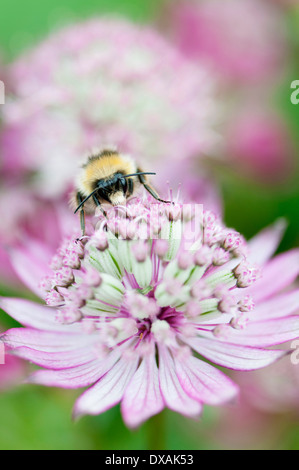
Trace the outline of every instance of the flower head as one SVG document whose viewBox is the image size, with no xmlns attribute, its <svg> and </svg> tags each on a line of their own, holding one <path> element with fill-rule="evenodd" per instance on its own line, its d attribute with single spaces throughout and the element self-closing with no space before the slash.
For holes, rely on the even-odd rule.
<svg viewBox="0 0 299 470">
<path fill-rule="evenodd" d="M 263 277 L 259 277 L 258 261 L 264 263 L 269 258 L 281 232 L 280 226 L 265 232 L 247 246 L 243 238 L 233 230 L 228 230 L 213 213 L 195 209 L 192 217 L 184 215 L 184 207 L 177 203 L 172 204 L 154 203 L 152 199 L 133 199 L 126 207 L 110 208 L 105 219 L 101 215 L 96 229 L 89 237 L 65 239 L 52 263 L 53 269 L 41 283 L 48 307 L 17 299 L 2 299 L 0 306 L 28 327 L 9 330 L 2 339 L 19 355 L 43 367 L 32 375 L 30 380 L 44 385 L 71 388 L 90 386 L 79 398 L 75 406 L 74 415 L 98 414 L 120 402 L 123 416 L 127 426 L 135 427 L 151 416 L 159 412 L 166 406 L 187 416 L 198 416 L 204 403 L 216 405 L 231 399 L 237 392 L 237 386 L 218 369 L 198 358 L 197 354 L 219 365 L 238 370 L 257 369 L 273 362 L 285 353 L 280 350 L 271 350 L 266 347 L 292 339 L 298 335 L 298 317 L 292 315 L 298 304 L 298 291 L 268 300 L 276 292 L 293 281 L 298 273 L 298 251 L 280 257 L 264 270 Z M 284 302 L 284 309 L 277 311 L 275 301 L 279 307 Z M 285 273 L 277 277 L 277 270 Z"/>
</svg>

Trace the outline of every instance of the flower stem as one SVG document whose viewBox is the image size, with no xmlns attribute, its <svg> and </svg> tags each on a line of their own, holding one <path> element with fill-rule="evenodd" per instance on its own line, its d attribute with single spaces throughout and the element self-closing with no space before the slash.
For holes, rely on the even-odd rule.
<svg viewBox="0 0 299 470">
<path fill-rule="evenodd" d="M 148 422 L 148 427 L 147 432 L 148 438 L 148 450 L 166 450 L 165 435 L 165 412 L 160 412 L 159 414 L 152 417 Z"/>
</svg>

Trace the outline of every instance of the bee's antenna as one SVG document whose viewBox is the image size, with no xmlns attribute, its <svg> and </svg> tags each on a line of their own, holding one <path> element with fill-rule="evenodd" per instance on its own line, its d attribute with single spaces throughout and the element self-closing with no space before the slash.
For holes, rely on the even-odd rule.
<svg viewBox="0 0 299 470">
<path fill-rule="evenodd" d="M 133 176 L 144 175 L 156 175 L 156 173 L 152 172 L 137 172 L 135 173 L 121 176 L 125 178 Z"/>
<path fill-rule="evenodd" d="M 79 210 L 90 197 L 94 195 L 93 194 L 97 191 L 98 191 L 99 188 L 98 187 L 93 191 L 82 201 L 81 202 L 78 206 L 74 212 L 75 213 Z"/>
</svg>

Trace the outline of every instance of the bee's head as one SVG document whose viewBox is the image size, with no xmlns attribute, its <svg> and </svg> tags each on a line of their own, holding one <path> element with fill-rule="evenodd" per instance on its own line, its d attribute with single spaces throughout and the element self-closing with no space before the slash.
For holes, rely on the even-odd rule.
<svg viewBox="0 0 299 470">
<path fill-rule="evenodd" d="M 156 173 L 142 172 L 138 172 L 130 174 L 125 174 L 118 172 L 112 175 L 112 176 L 95 181 L 94 188 L 91 192 L 79 205 L 76 209 L 75 213 L 83 206 L 86 201 L 93 197 L 94 200 L 100 204 L 104 201 L 113 205 L 117 205 L 124 204 L 127 198 L 133 193 L 134 189 L 134 184 L 133 177 L 141 175 L 152 174 Z"/>
<path fill-rule="evenodd" d="M 95 185 L 95 189 L 98 188 L 95 194 L 97 198 L 105 201 L 113 205 L 124 204 L 128 195 L 132 194 L 133 190 L 133 183 L 132 179 L 127 178 L 121 173 L 114 173 L 111 177 L 103 179 L 97 181 Z"/>
</svg>

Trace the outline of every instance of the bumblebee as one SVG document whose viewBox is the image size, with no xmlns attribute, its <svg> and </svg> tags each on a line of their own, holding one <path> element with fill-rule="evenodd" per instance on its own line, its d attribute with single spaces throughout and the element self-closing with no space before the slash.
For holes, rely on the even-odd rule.
<svg viewBox="0 0 299 470">
<path fill-rule="evenodd" d="M 156 173 L 142 171 L 131 157 L 119 153 L 115 150 L 106 149 L 97 154 L 90 156 L 87 161 L 83 166 L 77 181 L 77 188 L 75 194 L 76 214 L 80 209 L 80 221 L 83 236 L 85 232 L 85 214 L 93 214 L 98 206 L 105 216 L 106 214 L 102 206 L 103 203 L 110 204 L 114 206 L 124 204 L 129 197 L 132 196 L 136 188 L 141 185 L 158 201 L 166 203 L 170 203 L 170 201 L 162 200 L 149 183 L 146 177 L 148 175 L 155 175 Z"/>
</svg>

